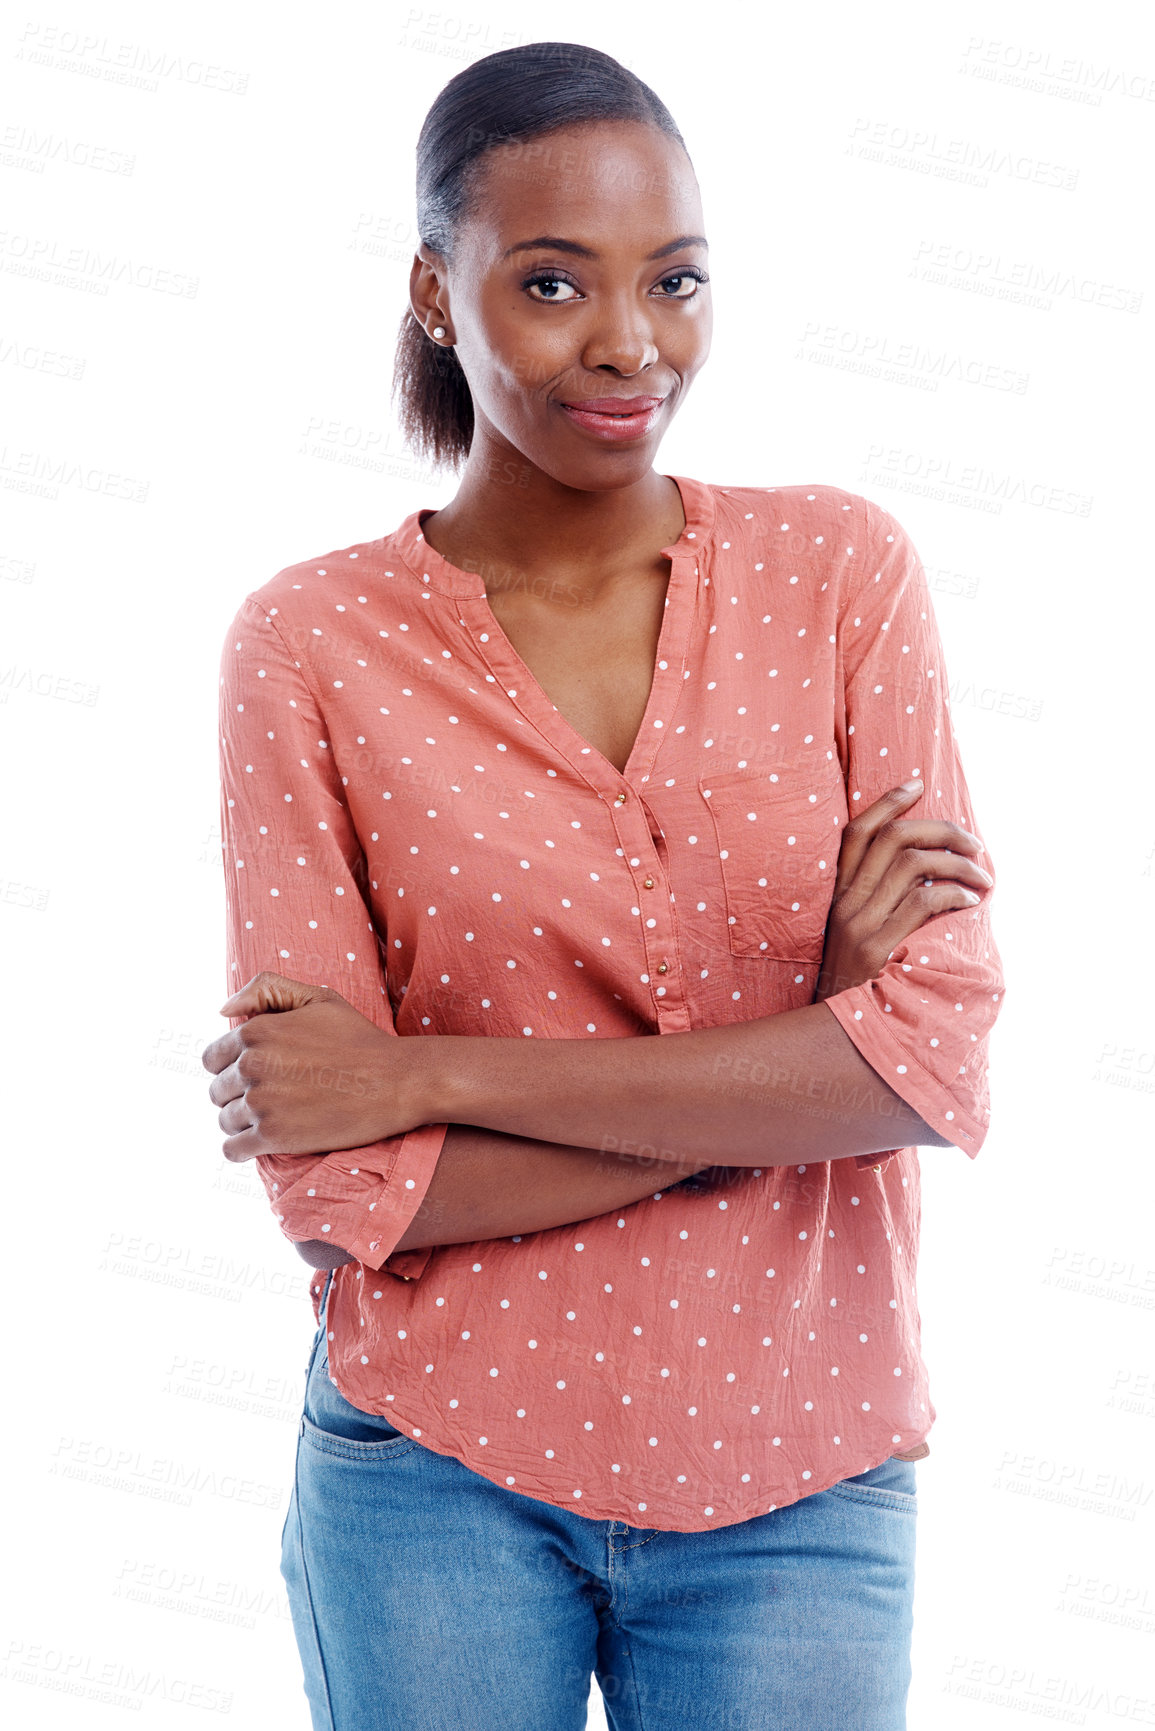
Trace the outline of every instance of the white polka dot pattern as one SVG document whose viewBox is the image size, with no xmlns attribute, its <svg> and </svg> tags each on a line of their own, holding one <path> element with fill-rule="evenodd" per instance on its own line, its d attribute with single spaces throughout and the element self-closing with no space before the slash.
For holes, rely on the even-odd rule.
<svg viewBox="0 0 1155 1731">
<path fill-rule="evenodd" d="M 222 652 L 221 749 L 230 990 L 263 968 L 332 985 L 384 1029 L 539 1039 L 670 1033 L 774 1014 L 812 1001 L 843 825 L 888 787 L 917 774 L 926 788 L 909 815 L 947 817 L 978 833 L 951 725 L 942 650 L 922 567 L 909 538 L 885 509 L 836 487 L 726 488 L 676 476 L 688 520 L 676 543 L 650 700 L 624 774 L 576 735 L 497 626 L 480 577 L 454 568 L 423 539 L 419 510 L 387 536 L 287 568 L 242 603 Z M 935 1418 L 920 1350 L 916 1289 L 920 1169 L 915 1149 L 701 1179 L 572 1228 L 390 1255 L 425 1195 L 445 1126 L 427 1126 L 363 1149 L 257 1162 L 281 1229 L 296 1241 L 327 1235 L 359 1258 L 336 1271 L 330 1298 L 330 1365 L 344 1395 L 500 1484 L 594 1517 L 690 1532 L 732 1523 L 789 1503 L 919 1442 Z M 987 1044 L 1004 990 L 986 899 L 970 910 L 936 916 L 895 949 L 878 978 L 827 1001 L 856 1048 L 919 1115 L 973 1158 L 988 1131 Z"/>
</svg>

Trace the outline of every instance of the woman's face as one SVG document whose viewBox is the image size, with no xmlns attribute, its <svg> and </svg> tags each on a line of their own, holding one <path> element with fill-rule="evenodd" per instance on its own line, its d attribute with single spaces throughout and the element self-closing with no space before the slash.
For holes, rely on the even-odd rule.
<svg viewBox="0 0 1155 1731">
<path fill-rule="evenodd" d="M 517 455 L 564 485 L 591 491 L 629 486 L 651 470 L 660 440 L 709 351 L 712 321 L 700 193 L 693 170 L 681 146 L 656 127 L 634 122 L 602 122 L 566 128 L 522 144 L 493 148 L 477 165 L 476 213 L 461 226 L 452 265 L 421 246 L 413 286 L 426 329 L 440 322 L 450 334 L 473 396 L 476 429 L 469 464 Z M 602 412 L 607 407 L 631 412 L 625 421 Z"/>
</svg>

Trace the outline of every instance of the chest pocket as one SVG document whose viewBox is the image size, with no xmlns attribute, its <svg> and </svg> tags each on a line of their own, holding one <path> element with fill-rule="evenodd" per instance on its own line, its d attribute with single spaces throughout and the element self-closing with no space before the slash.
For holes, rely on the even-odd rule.
<svg viewBox="0 0 1155 1731">
<path fill-rule="evenodd" d="M 848 817 L 843 776 L 837 759 L 828 759 L 811 769 L 779 772 L 780 780 L 772 783 L 764 774 L 733 773 L 699 779 L 699 793 L 709 809 L 717 841 L 726 903 L 730 949 L 736 957 L 763 957 L 818 965 L 821 961 L 828 912 L 833 896 L 842 827 Z"/>
</svg>

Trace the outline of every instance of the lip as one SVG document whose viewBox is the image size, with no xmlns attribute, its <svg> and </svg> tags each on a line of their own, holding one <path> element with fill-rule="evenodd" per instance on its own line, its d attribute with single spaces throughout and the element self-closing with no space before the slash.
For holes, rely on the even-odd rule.
<svg viewBox="0 0 1155 1731">
<path fill-rule="evenodd" d="M 559 406 L 573 423 L 602 440 L 613 442 L 638 439 L 650 431 L 666 399 L 661 397 L 591 399 L 575 404 L 561 402 Z"/>
<path fill-rule="evenodd" d="M 562 407 L 606 414 L 625 414 L 642 413 L 660 405 L 666 398 L 658 396 L 640 396 L 631 398 L 617 397 L 609 397 L 601 399 L 581 399 L 576 403 L 562 402 Z"/>
</svg>

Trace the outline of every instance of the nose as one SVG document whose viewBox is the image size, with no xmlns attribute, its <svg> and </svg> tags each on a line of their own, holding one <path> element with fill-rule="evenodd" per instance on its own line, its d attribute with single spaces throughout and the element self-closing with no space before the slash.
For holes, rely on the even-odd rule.
<svg viewBox="0 0 1155 1731">
<path fill-rule="evenodd" d="M 646 310 L 632 301 L 611 300 L 604 303 L 603 315 L 589 335 L 583 349 L 582 361 L 589 371 L 608 370 L 626 378 L 643 371 L 659 360 L 659 348 L 654 338 L 651 323 Z"/>
</svg>

